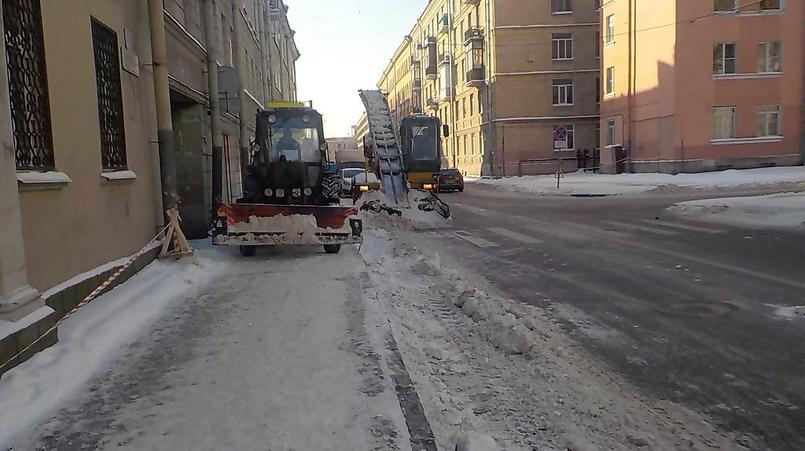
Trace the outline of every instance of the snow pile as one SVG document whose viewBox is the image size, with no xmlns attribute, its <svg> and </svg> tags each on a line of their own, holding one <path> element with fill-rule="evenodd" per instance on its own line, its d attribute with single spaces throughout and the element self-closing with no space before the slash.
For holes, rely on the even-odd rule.
<svg viewBox="0 0 805 451">
<path fill-rule="evenodd" d="M 778 168 L 767 168 L 675 175 L 655 173 L 610 175 L 586 173 L 582 171 L 566 174 L 561 178 L 559 190 L 555 175 L 512 177 L 497 179 L 467 179 L 468 182 L 493 186 L 509 191 L 542 194 L 577 195 L 608 195 L 635 194 L 649 192 L 661 193 L 681 191 L 763 187 L 779 185 L 791 185 L 805 182 L 805 167 L 780 167 Z"/>
<path fill-rule="evenodd" d="M 78 395 L 92 377 L 103 370 L 116 356 L 119 350 L 142 335 L 174 300 L 191 295 L 208 284 L 227 268 L 227 264 L 210 258 L 215 251 L 208 249 L 199 253 L 199 267 L 185 261 L 169 263 L 155 261 L 126 282 L 100 297 L 63 323 L 59 329 L 59 343 L 40 353 L 36 357 L 4 374 L 0 382 L 0 425 L 0 448 L 5 449 L 5 445 L 17 434 L 26 430 Z"/>
<path fill-rule="evenodd" d="M 760 228 L 805 230 L 805 193 L 781 193 L 775 195 L 711 199 L 691 201 L 677 204 L 667 209 L 673 214 L 693 220 L 752 228 Z"/>
</svg>

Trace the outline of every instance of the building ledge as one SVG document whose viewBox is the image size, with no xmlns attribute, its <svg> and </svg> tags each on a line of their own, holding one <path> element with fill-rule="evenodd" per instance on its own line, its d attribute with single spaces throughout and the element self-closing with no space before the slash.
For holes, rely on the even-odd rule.
<svg viewBox="0 0 805 451">
<path fill-rule="evenodd" d="M 68 184 L 72 181 L 68 175 L 62 172 L 52 171 L 43 172 L 29 171 L 24 172 L 16 172 L 18 187 L 20 191 L 35 190 L 39 190 L 60 189 Z"/>
<path fill-rule="evenodd" d="M 724 74 L 713 74 L 713 80 L 736 79 L 746 79 L 769 78 L 783 77 L 783 72 L 759 72 L 757 73 L 746 73 Z"/>
<path fill-rule="evenodd" d="M 137 174 L 130 170 L 121 170 L 119 171 L 110 171 L 101 173 L 101 177 L 107 181 L 111 182 L 116 181 L 132 181 L 137 179 Z"/>
<path fill-rule="evenodd" d="M 722 145 L 745 144 L 753 144 L 776 143 L 783 141 L 783 136 L 764 136 L 762 137 L 731 138 L 721 139 L 713 139 L 710 141 L 711 145 Z"/>
</svg>

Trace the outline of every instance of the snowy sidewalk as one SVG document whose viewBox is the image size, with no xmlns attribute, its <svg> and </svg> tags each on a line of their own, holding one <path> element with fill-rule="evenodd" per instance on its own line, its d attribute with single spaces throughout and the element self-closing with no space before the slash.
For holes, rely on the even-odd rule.
<svg viewBox="0 0 805 451">
<path fill-rule="evenodd" d="M 798 184 L 805 184 L 805 167 L 780 167 L 771 168 L 740 170 L 732 170 L 705 173 L 672 175 L 655 173 L 610 175 L 579 172 L 565 174 L 557 190 L 555 175 L 512 177 L 497 179 L 468 179 L 467 182 L 491 186 L 509 191 L 531 193 L 545 195 L 613 195 L 651 193 L 666 193 L 708 190 L 747 189 L 779 186 L 783 189 L 792 189 Z"/>
<path fill-rule="evenodd" d="M 723 224 L 756 229 L 787 229 L 801 231 L 805 231 L 805 193 L 782 193 L 773 195 L 709 199 L 684 202 L 675 205 L 668 210 L 673 214 L 688 219 L 719 224 Z"/>
<path fill-rule="evenodd" d="M 172 291 L 169 296 L 159 293 L 170 285 L 157 274 L 169 271 L 160 262 L 89 307 L 84 315 L 67 321 L 62 343 L 9 374 L 0 384 L 0 443 L 6 443 L 10 433 L 18 432 L 13 449 L 139 449 L 205 450 L 226 449 L 253 450 L 335 450 L 410 449 L 410 439 L 386 362 L 385 336 L 389 326 L 375 304 L 365 302 L 360 275 L 363 262 L 351 246 L 338 255 L 322 255 L 308 248 L 267 251 L 254 259 L 237 258 L 235 249 L 202 250 L 202 268 L 184 268 L 196 277 L 181 277 L 174 283 L 187 294 Z M 128 315 L 149 303 L 151 296 L 161 299 L 161 319 L 153 326 Z M 81 353 L 97 347 L 106 349 L 87 363 L 101 374 L 83 371 Z M 140 330 L 131 346 L 115 336 L 120 328 Z M 127 289 L 143 296 L 126 298 Z M 127 306 L 106 307 L 124 300 Z M 154 321 L 157 309 L 145 316 Z M 154 284 L 143 292 L 142 283 Z"/>
</svg>

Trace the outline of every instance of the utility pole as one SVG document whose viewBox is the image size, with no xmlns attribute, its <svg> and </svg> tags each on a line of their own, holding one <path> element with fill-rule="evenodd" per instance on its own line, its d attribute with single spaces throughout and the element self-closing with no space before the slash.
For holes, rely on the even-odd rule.
<svg viewBox="0 0 805 451">
<path fill-rule="evenodd" d="M 206 36 L 208 83 L 211 124 L 212 144 L 212 191 L 211 206 L 212 217 L 213 219 L 222 201 L 223 181 L 223 141 L 219 97 L 218 62 L 220 55 L 219 42 L 215 34 L 216 12 L 215 0 L 203 0 L 204 5 L 204 23 Z"/>
</svg>

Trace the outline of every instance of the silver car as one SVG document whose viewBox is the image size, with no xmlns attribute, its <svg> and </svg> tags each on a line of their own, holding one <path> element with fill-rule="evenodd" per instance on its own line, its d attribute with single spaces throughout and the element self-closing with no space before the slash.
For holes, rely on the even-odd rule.
<svg viewBox="0 0 805 451">
<path fill-rule="evenodd" d="M 340 171 L 340 186 L 341 194 L 345 196 L 349 195 L 351 191 L 353 178 L 357 175 L 365 172 L 365 169 L 357 168 L 345 168 Z"/>
</svg>

